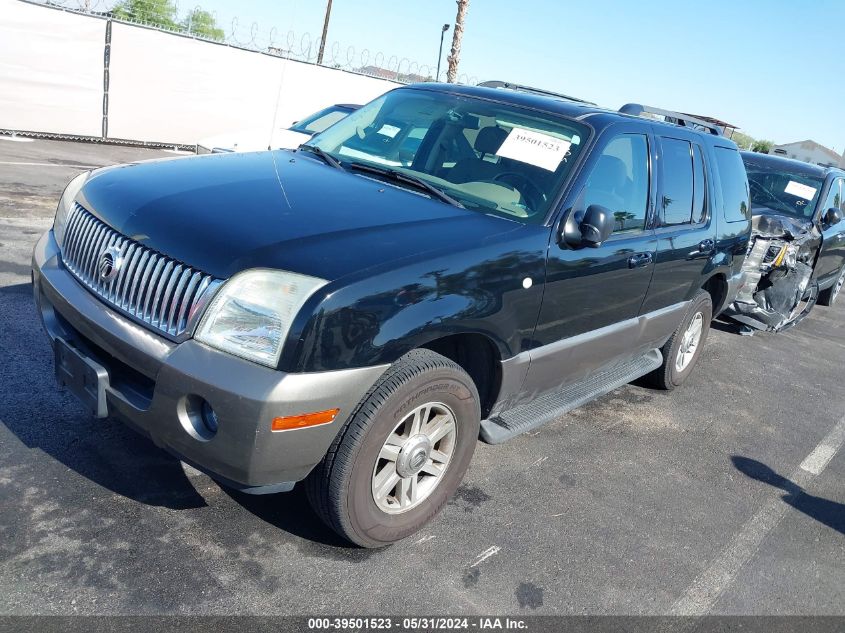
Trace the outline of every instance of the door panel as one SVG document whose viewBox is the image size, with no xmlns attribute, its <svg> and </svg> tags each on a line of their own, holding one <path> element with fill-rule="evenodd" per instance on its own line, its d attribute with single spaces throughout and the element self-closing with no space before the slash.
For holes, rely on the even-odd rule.
<svg viewBox="0 0 845 633">
<path fill-rule="evenodd" d="M 657 136 L 657 144 L 660 154 L 661 176 L 657 199 L 656 228 L 655 232 L 658 242 L 654 274 L 642 312 L 651 312 L 687 300 L 698 286 L 716 248 L 713 238 L 711 204 L 712 199 L 704 159 L 704 151 L 694 135 L 687 135 L 680 130 L 671 137 Z"/>
<path fill-rule="evenodd" d="M 546 391 L 572 381 L 574 376 L 584 374 L 631 349 L 635 341 L 617 348 L 612 345 L 603 347 L 609 354 L 579 354 L 577 360 L 566 354 L 549 354 L 555 347 L 539 348 L 615 325 L 637 317 L 651 280 L 657 241 L 648 225 L 652 203 L 650 138 L 643 126 L 622 125 L 606 131 L 576 182 L 559 223 L 561 227 L 569 213 L 583 211 L 593 203 L 608 207 L 615 219 L 615 233 L 599 247 L 573 248 L 559 245 L 554 238 L 560 233 L 556 228 L 549 250 L 545 293 L 534 338 L 532 360 L 526 381 L 526 390 L 535 393 Z M 611 336 L 617 330 L 611 327 L 606 333 Z"/>
<path fill-rule="evenodd" d="M 839 178 L 833 181 L 823 204 L 818 211 L 820 220 L 819 225 L 822 229 L 822 244 L 815 270 L 815 275 L 818 280 L 823 283 L 835 278 L 845 262 L 845 220 L 829 228 L 824 225 L 823 219 L 828 209 L 832 207 L 838 207 L 845 215 L 845 180 Z"/>
</svg>

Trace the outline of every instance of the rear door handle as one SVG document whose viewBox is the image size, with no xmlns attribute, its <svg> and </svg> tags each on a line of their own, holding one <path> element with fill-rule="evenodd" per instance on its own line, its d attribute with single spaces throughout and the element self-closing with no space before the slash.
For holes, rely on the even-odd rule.
<svg viewBox="0 0 845 633">
<path fill-rule="evenodd" d="M 708 239 L 703 240 L 699 243 L 698 248 L 699 254 L 711 254 L 715 249 L 715 244 L 714 240 L 708 238 Z"/>
<path fill-rule="evenodd" d="M 652 263 L 653 259 L 653 256 L 651 252 L 644 252 L 642 253 L 637 253 L 629 257 L 628 262 L 628 266 L 632 269 L 646 266 Z"/>
</svg>

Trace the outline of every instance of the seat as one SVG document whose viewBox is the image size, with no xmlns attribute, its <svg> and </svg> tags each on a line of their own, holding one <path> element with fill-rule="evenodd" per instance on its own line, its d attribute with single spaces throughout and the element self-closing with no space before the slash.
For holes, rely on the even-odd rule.
<svg viewBox="0 0 845 633">
<path fill-rule="evenodd" d="M 453 168 L 449 171 L 448 178 L 451 182 L 460 183 L 475 181 L 486 181 L 491 180 L 503 170 L 498 164 L 483 160 L 488 154 L 495 154 L 508 136 L 508 131 L 498 126 L 488 126 L 479 131 L 473 146 L 475 150 L 481 157 L 466 158 L 457 162 Z"/>
</svg>

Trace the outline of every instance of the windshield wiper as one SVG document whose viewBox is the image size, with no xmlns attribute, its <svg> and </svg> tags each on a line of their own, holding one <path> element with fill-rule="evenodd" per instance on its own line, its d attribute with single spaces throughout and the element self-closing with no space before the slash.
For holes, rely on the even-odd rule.
<svg viewBox="0 0 845 633">
<path fill-rule="evenodd" d="M 337 169 L 344 170 L 344 168 L 341 164 L 335 157 L 321 149 L 320 147 L 308 144 L 301 144 L 298 148 L 298 150 L 305 150 L 311 152 L 323 160 L 327 164 Z"/>
<path fill-rule="evenodd" d="M 416 187 L 427 193 L 432 197 L 436 198 L 443 202 L 459 208 L 465 208 L 463 204 L 458 201 L 441 189 L 433 185 L 421 178 L 393 169 L 357 162 L 347 164 L 347 168 L 383 176 L 393 181 L 408 184 Z"/>
</svg>

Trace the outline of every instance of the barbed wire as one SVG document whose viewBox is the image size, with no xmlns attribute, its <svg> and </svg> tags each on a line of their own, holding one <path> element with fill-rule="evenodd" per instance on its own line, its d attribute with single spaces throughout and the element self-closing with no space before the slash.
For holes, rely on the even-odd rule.
<svg viewBox="0 0 845 633">
<path fill-rule="evenodd" d="M 171 1 L 174 17 L 155 21 L 153 11 L 141 13 L 132 10 L 132 4 L 112 0 L 25 0 L 32 3 L 49 6 L 71 12 L 96 16 L 226 45 L 242 49 L 251 50 L 306 63 L 317 64 L 320 39 L 307 32 L 281 31 L 275 27 L 266 28 L 257 22 L 243 22 L 237 17 L 233 18 L 227 28 L 218 24 L 216 11 L 205 11 L 192 0 L 185 2 L 183 11 L 178 0 Z M 439 76 L 435 77 L 436 65 L 419 63 L 407 57 L 343 44 L 336 41 L 327 41 L 320 65 L 373 77 L 404 83 L 432 81 L 445 81 L 447 73 L 445 59 Z M 217 30 L 212 36 L 207 28 L 199 31 L 191 20 L 202 13 L 211 16 Z M 479 82 L 477 77 L 462 73 L 457 76 L 457 83 L 473 85 Z M 134 4 L 150 3 L 149 7 L 160 6 L 152 0 L 134 0 Z"/>
</svg>

